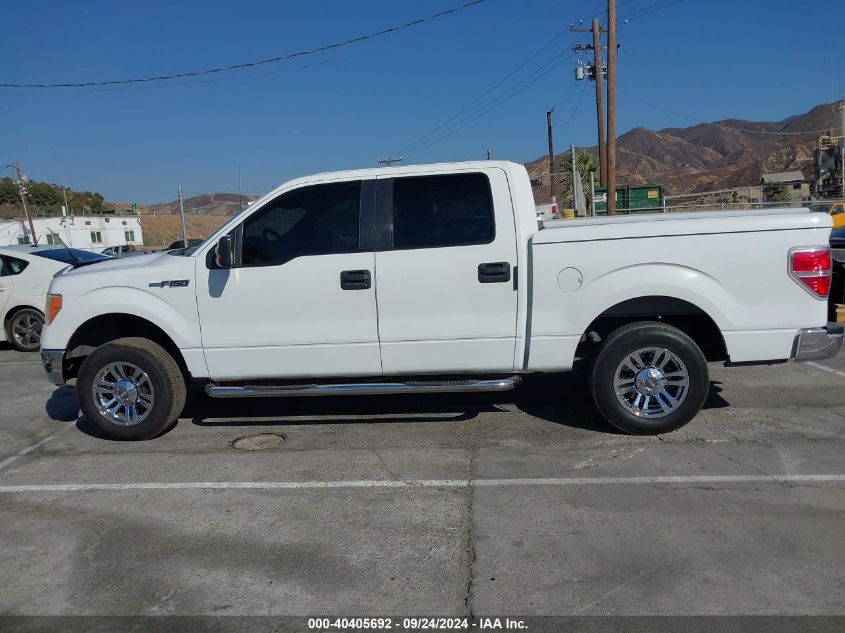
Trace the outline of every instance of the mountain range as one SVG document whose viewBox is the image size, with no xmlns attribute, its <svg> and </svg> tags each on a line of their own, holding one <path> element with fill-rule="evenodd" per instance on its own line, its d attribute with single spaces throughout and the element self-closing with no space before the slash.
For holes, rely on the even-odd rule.
<svg viewBox="0 0 845 633">
<path fill-rule="evenodd" d="M 818 139 L 818 132 L 830 130 L 833 117 L 833 104 L 821 104 L 804 113 L 775 122 L 763 122 L 738 119 L 726 119 L 684 128 L 666 128 L 655 131 L 640 127 L 634 128 L 617 138 L 617 182 L 621 185 L 660 183 L 664 185 L 668 194 L 703 192 L 759 184 L 762 174 L 799 170 L 808 178 L 812 175 L 814 145 Z M 547 155 L 525 165 L 533 179 L 549 174 Z M 568 159 L 568 152 L 556 155 L 556 164 Z M 594 146 L 585 149 L 596 156 L 598 152 Z"/>
<path fill-rule="evenodd" d="M 773 122 L 727 119 L 680 128 L 676 127 L 653 130 L 637 126 L 617 139 L 617 182 L 622 185 L 662 183 L 669 195 L 712 191 L 759 184 L 762 174 L 798 170 L 803 172 L 805 179 L 811 177 L 813 168 L 813 150 L 819 133 L 830 129 L 833 117 L 833 103 L 817 105 L 807 112 Z M 257 196 L 218 192 L 184 198 L 185 213 L 226 216 L 256 200 Z M 140 206 L 141 214 L 167 215 L 179 213 L 179 202 L 175 201 Z M 525 164 L 532 178 L 547 178 L 549 171 L 547 155 Z M 555 155 L 556 165 L 570 158 L 567 152 Z M 106 208 L 129 208 L 128 204 L 106 203 Z M 584 149 L 597 156 L 597 150 L 594 146 Z"/>
</svg>

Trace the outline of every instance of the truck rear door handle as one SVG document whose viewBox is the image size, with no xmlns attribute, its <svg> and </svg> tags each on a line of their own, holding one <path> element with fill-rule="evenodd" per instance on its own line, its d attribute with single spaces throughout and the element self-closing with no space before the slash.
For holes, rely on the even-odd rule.
<svg viewBox="0 0 845 633">
<path fill-rule="evenodd" d="M 496 262 L 492 263 L 483 263 L 478 265 L 478 281 L 481 283 L 498 283 L 509 282 L 511 278 L 511 268 L 509 262 Z"/>
<path fill-rule="evenodd" d="M 369 270 L 350 270 L 340 272 L 340 285 L 343 290 L 362 290 L 371 288 L 371 274 Z"/>
</svg>

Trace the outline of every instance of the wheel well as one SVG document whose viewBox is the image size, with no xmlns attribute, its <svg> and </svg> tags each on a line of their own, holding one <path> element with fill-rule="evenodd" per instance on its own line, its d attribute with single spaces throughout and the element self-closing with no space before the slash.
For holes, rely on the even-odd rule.
<svg viewBox="0 0 845 633">
<path fill-rule="evenodd" d="M 582 357 L 589 355 L 588 345 L 596 343 L 620 326 L 639 321 L 658 321 L 676 327 L 688 335 L 700 348 L 708 361 L 725 361 L 728 357 L 725 343 L 721 332 L 716 324 L 708 314 L 693 304 L 673 297 L 659 296 L 644 296 L 625 301 L 610 307 L 590 323 L 583 335 L 575 356 Z"/>
<path fill-rule="evenodd" d="M 106 314 L 92 318 L 81 325 L 71 337 L 68 343 L 64 371 L 65 378 L 75 377 L 82 362 L 94 349 L 106 343 L 125 337 L 139 337 L 151 340 L 163 347 L 178 364 L 183 375 L 188 379 L 189 373 L 183 357 L 178 347 L 168 335 L 158 326 L 143 318 L 126 314 Z"/>
<path fill-rule="evenodd" d="M 6 314 L 3 321 L 3 328 L 6 329 L 11 320 L 15 314 L 24 309 L 31 309 L 36 311 L 43 315 L 44 311 L 34 306 L 28 305 L 18 305 L 14 307 L 9 309 Z"/>
</svg>

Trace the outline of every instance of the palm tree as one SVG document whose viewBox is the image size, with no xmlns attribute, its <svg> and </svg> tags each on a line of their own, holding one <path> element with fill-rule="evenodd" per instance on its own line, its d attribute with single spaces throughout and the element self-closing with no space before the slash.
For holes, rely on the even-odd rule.
<svg viewBox="0 0 845 633">
<path fill-rule="evenodd" d="M 590 153 L 584 150 L 577 150 L 575 157 L 575 167 L 580 175 L 583 189 L 588 208 L 590 204 L 590 172 L 594 173 L 596 183 L 600 178 L 598 159 Z M 560 162 L 560 171 L 568 177 L 563 184 L 564 191 L 571 195 L 572 169 L 572 162 L 569 154 L 567 154 L 565 159 Z"/>
</svg>

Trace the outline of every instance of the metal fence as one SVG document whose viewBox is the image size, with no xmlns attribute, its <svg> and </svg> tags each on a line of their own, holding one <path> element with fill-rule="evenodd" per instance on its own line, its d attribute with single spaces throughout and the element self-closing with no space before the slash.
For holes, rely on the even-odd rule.
<svg viewBox="0 0 845 633">
<path fill-rule="evenodd" d="M 648 210 L 617 208 L 617 214 L 621 215 L 647 213 L 666 213 L 699 211 L 764 210 L 774 208 L 808 208 L 814 211 L 829 213 L 835 205 L 845 205 L 845 199 L 817 200 L 811 199 L 796 201 L 777 202 L 763 201 L 759 186 L 748 186 L 725 190 L 666 196 L 663 206 Z M 570 173 L 546 173 L 532 178 L 531 183 L 536 205 L 541 206 L 551 203 L 553 190 L 562 217 L 564 210 L 574 208 L 573 202 L 571 177 Z M 587 204 L 586 212 L 580 215 L 591 215 L 591 194 L 588 179 L 584 187 Z M 552 180 L 555 186 L 552 190 Z"/>
</svg>

